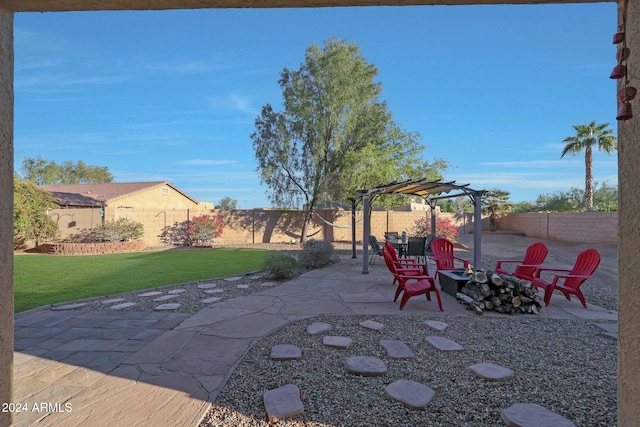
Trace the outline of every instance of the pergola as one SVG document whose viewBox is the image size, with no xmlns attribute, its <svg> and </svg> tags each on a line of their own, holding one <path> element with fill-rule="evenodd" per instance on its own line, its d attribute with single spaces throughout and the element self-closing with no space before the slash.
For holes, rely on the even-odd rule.
<svg viewBox="0 0 640 427">
<path fill-rule="evenodd" d="M 481 267 L 481 199 L 486 190 L 474 190 L 469 188 L 469 184 L 460 185 L 453 181 L 445 182 L 441 180 L 432 180 L 418 179 L 381 185 L 370 189 L 358 190 L 359 198 L 363 200 L 364 219 L 363 224 L 363 274 L 368 274 L 368 246 L 366 237 L 370 234 L 370 203 L 373 197 L 383 194 L 397 194 L 418 196 L 424 198 L 429 204 L 431 208 L 431 233 L 435 236 L 436 228 L 436 201 L 440 199 L 467 196 L 471 199 L 474 205 L 474 265 L 477 269 Z M 352 203 L 352 217 L 355 217 L 355 203 Z M 353 236 L 353 243 L 355 249 L 355 236 Z"/>
</svg>

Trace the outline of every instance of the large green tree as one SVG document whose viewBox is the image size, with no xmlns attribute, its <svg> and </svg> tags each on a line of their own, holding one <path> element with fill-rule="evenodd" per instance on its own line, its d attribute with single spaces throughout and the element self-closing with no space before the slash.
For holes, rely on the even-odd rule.
<svg viewBox="0 0 640 427">
<path fill-rule="evenodd" d="M 74 184 L 90 184 L 112 182 L 113 178 L 107 167 L 88 165 L 81 160 L 76 163 L 70 161 L 66 161 L 60 164 L 53 161 L 46 160 L 39 156 L 36 159 L 32 158 L 25 158 L 22 163 L 22 177 L 39 185 Z"/>
<path fill-rule="evenodd" d="M 14 240 L 35 240 L 37 244 L 44 239 L 55 237 L 58 231 L 57 223 L 47 215 L 47 209 L 58 207 L 50 193 L 42 190 L 33 182 L 23 180 L 14 175 L 14 207 L 13 211 L 14 235 Z"/>
<path fill-rule="evenodd" d="M 561 154 L 561 158 L 567 154 L 576 155 L 584 150 L 585 154 L 585 184 L 584 203 L 586 210 L 593 210 L 593 156 L 592 152 L 594 147 L 609 154 L 617 149 L 617 142 L 612 130 L 607 128 L 610 123 L 597 124 L 593 121 L 586 125 L 577 125 L 573 127 L 577 135 L 567 137 L 562 141 L 565 145 Z"/>
<path fill-rule="evenodd" d="M 269 196 L 273 205 L 279 207 L 304 206 L 305 212 L 301 241 L 306 239 L 309 220 L 319 201 L 342 200 L 356 194 L 355 190 L 413 177 L 440 178 L 439 171 L 447 164 L 438 160 L 433 166 L 422 159 L 423 147 L 417 143 L 420 134 L 405 132 L 394 122 L 385 102 L 378 100 L 382 90 L 381 84 L 375 81 L 378 72 L 375 66 L 367 62 L 356 44 L 330 38 L 323 46 L 313 45 L 306 50 L 305 59 L 298 70 L 283 69 L 279 82 L 283 96 L 283 111 L 277 111 L 269 104 L 265 105 L 255 122 L 255 132 L 251 135 L 262 182 L 269 186 Z"/>
</svg>

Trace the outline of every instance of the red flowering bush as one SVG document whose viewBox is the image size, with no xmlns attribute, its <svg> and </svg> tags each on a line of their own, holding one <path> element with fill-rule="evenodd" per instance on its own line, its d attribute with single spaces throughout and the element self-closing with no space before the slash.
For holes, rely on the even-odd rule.
<svg viewBox="0 0 640 427">
<path fill-rule="evenodd" d="M 205 214 L 193 217 L 192 220 L 184 221 L 180 223 L 175 223 L 171 226 L 165 227 L 159 237 L 166 245 L 177 246 L 193 246 L 202 247 L 213 246 L 216 238 L 222 235 L 223 227 L 223 220 L 221 215 L 208 215 Z"/>
<path fill-rule="evenodd" d="M 443 237 L 450 241 L 454 242 L 459 235 L 458 228 L 450 219 L 437 217 L 436 220 L 436 237 Z M 409 232 L 410 236 L 419 237 L 428 237 L 431 233 L 431 218 L 426 216 L 417 220 L 412 228 Z"/>
<path fill-rule="evenodd" d="M 204 214 L 202 215 L 193 217 L 191 221 L 188 222 L 185 232 L 188 236 L 189 240 L 191 246 L 213 246 L 215 239 L 221 235 L 223 230 L 223 221 L 221 215 L 208 215 Z"/>
</svg>

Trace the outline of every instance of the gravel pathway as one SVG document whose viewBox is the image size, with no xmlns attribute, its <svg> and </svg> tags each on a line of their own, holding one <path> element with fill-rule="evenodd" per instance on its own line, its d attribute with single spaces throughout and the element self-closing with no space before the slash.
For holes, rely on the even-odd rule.
<svg viewBox="0 0 640 427">
<path fill-rule="evenodd" d="M 262 400 L 264 391 L 290 384 L 297 384 L 303 396 L 304 414 L 280 421 L 283 426 L 504 426 L 499 412 L 515 403 L 525 402 L 539 404 L 571 420 L 578 426 L 616 426 L 616 341 L 600 334 L 598 328 L 583 321 L 564 321 L 514 316 L 496 318 L 472 317 L 345 316 L 341 317 L 326 316 L 298 322 L 281 329 L 257 343 L 234 372 L 200 426 L 269 426 Z M 383 388 L 399 379 L 409 379 L 430 386 L 437 393 L 424 411 L 411 410 L 387 397 Z M 389 371 L 382 377 L 362 377 L 347 373 L 343 364 L 346 356 L 376 356 L 386 362 Z M 474 375 L 468 367 L 479 362 L 493 362 L 515 371 L 515 376 L 505 382 L 488 382 Z M 381 339 L 403 340 L 416 356 L 412 359 L 390 359 L 380 344 Z M 279 344 L 294 344 L 302 349 L 301 360 L 277 361 L 269 359 L 271 348 Z M 430 335 L 447 337 L 462 345 L 463 351 L 443 352 L 432 347 L 424 338 Z M 352 338 L 354 342 L 349 349 L 336 349 L 322 344 L 323 335 L 338 335 Z M 334 328 L 325 334 L 310 336 L 305 327 L 316 321 L 328 322 Z M 443 321 L 450 326 L 442 333 L 423 325 L 428 319 Z M 359 323 L 371 319 L 387 325 L 379 332 L 363 328 Z"/>
</svg>

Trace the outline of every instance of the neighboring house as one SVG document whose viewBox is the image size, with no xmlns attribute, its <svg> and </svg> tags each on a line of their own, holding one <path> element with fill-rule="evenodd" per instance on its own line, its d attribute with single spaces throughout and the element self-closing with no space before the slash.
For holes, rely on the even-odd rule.
<svg viewBox="0 0 640 427">
<path fill-rule="evenodd" d="M 57 201 L 61 208 L 76 207 L 95 207 L 141 209 L 170 208 L 183 209 L 194 208 L 198 206 L 199 202 L 166 181 L 155 182 L 109 183 L 87 184 L 49 185 L 41 187 L 44 190 L 50 192 Z"/>
<path fill-rule="evenodd" d="M 50 192 L 61 208 L 49 210 L 49 215 L 58 222 L 59 238 L 63 240 L 71 240 L 105 221 L 127 218 L 143 224 L 145 229 L 145 235 L 143 239 L 148 246 L 160 246 L 159 235 L 163 228 L 177 222 L 181 222 L 205 211 L 210 203 L 200 203 L 173 185 L 165 181 L 151 182 L 52 185 L 42 186 L 43 190 Z"/>
</svg>

